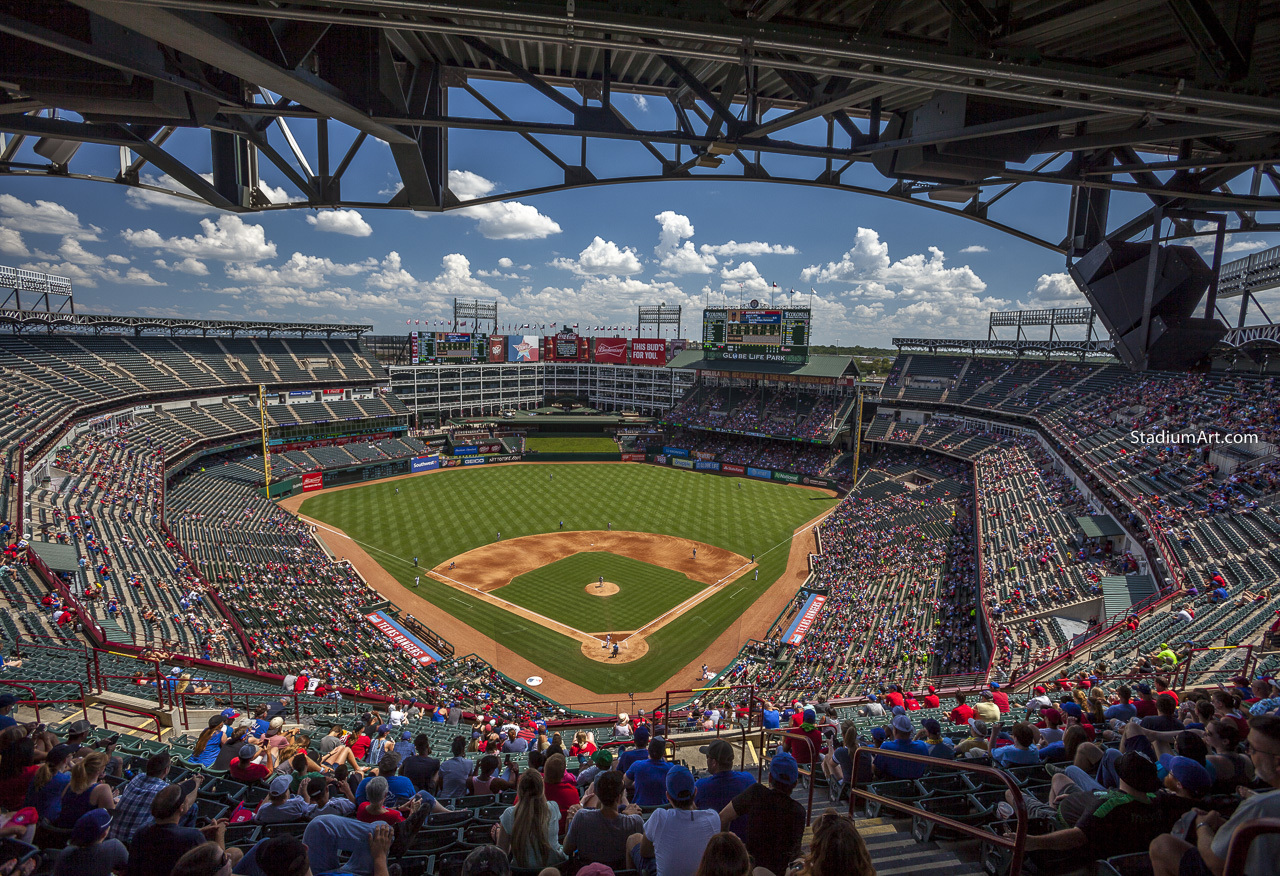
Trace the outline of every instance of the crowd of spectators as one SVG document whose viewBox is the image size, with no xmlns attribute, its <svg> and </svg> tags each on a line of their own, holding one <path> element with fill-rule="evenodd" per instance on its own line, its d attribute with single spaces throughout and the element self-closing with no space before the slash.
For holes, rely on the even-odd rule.
<svg viewBox="0 0 1280 876">
<path fill-rule="evenodd" d="M 830 440 L 837 425 L 836 415 L 843 409 L 846 400 L 822 393 L 803 391 L 789 387 L 764 386 L 748 389 L 696 386 L 663 419 L 680 427 L 766 435 L 783 438 L 822 442 Z"/>
</svg>

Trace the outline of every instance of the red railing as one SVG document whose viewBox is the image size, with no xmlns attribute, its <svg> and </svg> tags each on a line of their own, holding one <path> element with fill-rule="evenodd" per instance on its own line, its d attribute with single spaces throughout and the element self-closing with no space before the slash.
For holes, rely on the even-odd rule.
<svg viewBox="0 0 1280 876">
<path fill-rule="evenodd" d="M 1229 651 L 1243 648 L 1246 653 L 1244 665 L 1240 670 L 1203 670 L 1204 673 L 1221 673 L 1233 676 L 1240 675 L 1252 678 L 1252 665 L 1254 661 L 1254 645 L 1234 645 L 1212 646 L 1193 648 L 1187 656 L 1175 670 L 1175 675 L 1181 675 L 1183 680 L 1180 689 L 1187 689 L 1191 676 L 1191 666 L 1197 653 Z"/>
<path fill-rule="evenodd" d="M 670 703 L 672 694 L 697 693 L 703 693 L 715 691 L 726 691 L 741 690 L 746 692 L 745 700 L 753 703 L 756 699 L 756 685 L 750 685 L 722 685 L 691 689 L 672 689 L 665 692 L 663 700 L 663 714 L 669 730 L 672 728 Z M 679 714 L 687 714 L 683 712 Z"/>
<path fill-rule="evenodd" d="M 142 725 L 128 723 L 112 719 L 112 714 L 122 714 L 144 719 L 144 723 L 148 721 L 154 724 L 154 729 L 146 729 L 147 733 L 154 733 L 157 742 L 163 742 L 164 728 L 160 722 L 159 717 L 143 710 L 117 704 L 97 703 L 88 707 L 102 712 L 102 728 L 115 727 L 121 728 L 132 734 L 144 729 Z"/>
<path fill-rule="evenodd" d="M 181 709 L 183 727 L 190 729 L 189 710 L 188 700 L 193 697 L 224 697 L 228 706 L 235 708 L 237 700 L 243 702 L 240 711 L 244 714 L 252 713 L 253 704 L 269 699 L 276 701 L 286 698 L 292 699 L 295 723 L 301 723 L 299 694 L 295 693 L 285 693 L 265 695 L 260 692 L 252 693 L 245 691 L 236 692 L 233 684 L 229 681 L 217 680 L 205 682 L 214 690 L 208 693 L 197 692 L 189 689 L 180 693 L 176 689 L 170 692 L 170 697 L 173 707 Z M 216 689 L 225 684 L 226 690 Z"/>
<path fill-rule="evenodd" d="M 27 550 L 26 555 L 29 565 L 45 583 L 48 587 L 58 593 L 64 605 L 70 607 L 85 629 L 91 632 L 91 637 L 103 643 L 107 642 L 104 630 L 97 622 L 71 594 L 62 578 L 52 571 L 34 551 Z"/>
<path fill-rule="evenodd" d="M 1222 876 L 1248 876 L 1245 869 L 1251 845 L 1257 837 L 1266 834 L 1280 833 L 1280 818 L 1259 818 L 1243 822 L 1236 827 L 1232 835 L 1223 867 Z"/>
<path fill-rule="evenodd" d="M 858 799 L 875 802 L 882 806 L 933 822 L 970 838 L 981 840 L 1012 851 L 1007 876 L 1020 876 L 1025 851 L 1029 825 L 1028 814 L 1022 792 L 1011 776 L 1001 770 L 965 761 L 948 761 L 929 756 L 856 745 L 850 753 L 853 768 L 848 780 L 850 791 L 849 816 L 853 817 Z M 858 760 L 860 756 L 905 761 L 924 765 L 928 768 L 945 768 L 971 772 L 995 778 L 1002 782 L 1009 791 L 1017 822 L 1016 830 L 1012 837 L 988 831 L 911 805 L 899 800 L 859 789 L 857 785 Z"/>
<path fill-rule="evenodd" d="M 25 444 L 21 444 L 18 449 L 16 470 L 17 482 L 17 489 L 14 525 L 18 527 L 18 539 L 26 535 L 25 500 Z"/>
<path fill-rule="evenodd" d="M 0 679 L 0 684 L 13 686 L 26 691 L 30 694 L 30 698 L 19 698 L 18 703 L 33 707 L 36 714 L 36 720 L 40 721 L 40 707 L 44 705 L 79 704 L 87 719 L 87 710 L 85 706 L 85 692 L 83 683 L 72 680 L 38 679 L 7 679 Z M 79 688 L 80 694 L 79 698 L 54 698 L 40 697 L 36 689 L 30 685 L 59 685 L 74 684 Z"/>
</svg>

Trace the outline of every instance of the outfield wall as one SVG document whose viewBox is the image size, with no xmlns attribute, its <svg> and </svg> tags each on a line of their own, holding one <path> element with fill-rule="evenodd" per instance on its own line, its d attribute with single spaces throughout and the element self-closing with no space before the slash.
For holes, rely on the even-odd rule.
<svg viewBox="0 0 1280 876">
<path fill-rule="evenodd" d="M 645 461 L 651 464 L 734 477 L 744 477 L 792 484 L 812 486 L 844 492 L 841 484 L 836 480 L 824 477 L 812 476 L 723 462 L 718 460 L 692 459 L 688 457 L 688 450 L 678 449 L 683 456 L 664 453 L 650 453 L 645 455 Z"/>
</svg>

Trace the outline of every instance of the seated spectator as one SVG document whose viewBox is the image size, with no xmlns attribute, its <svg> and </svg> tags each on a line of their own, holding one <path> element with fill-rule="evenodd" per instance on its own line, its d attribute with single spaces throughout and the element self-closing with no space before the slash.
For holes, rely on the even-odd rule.
<svg viewBox="0 0 1280 876">
<path fill-rule="evenodd" d="M 375 770 L 376 776 L 367 776 L 360 782 L 355 791 L 354 796 L 357 805 L 366 801 L 366 789 L 373 778 L 378 777 L 385 779 L 388 788 L 387 801 L 393 805 L 403 804 L 420 792 L 406 775 L 396 775 L 399 764 L 399 758 L 394 753 L 385 755 L 379 760 Z"/>
<path fill-rule="evenodd" d="M 289 776 L 279 775 L 271 780 L 268 797 L 258 808 L 255 814 L 255 821 L 262 824 L 302 821 L 310 817 L 318 807 L 311 801 L 309 792 L 310 778 L 303 778 L 300 783 L 297 796 L 291 793 Z"/>
<path fill-rule="evenodd" d="M 1072 805 L 1063 804 L 1063 815 L 1075 811 L 1083 812 L 1070 827 L 1027 837 L 1027 852 L 1056 852 L 1044 861 L 1059 869 L 1075 867 L 1100 858 L 1144 850 L 1153 838 L 1169 828 L 1178 814 L 1157 793 L 1161 787 L 1155 764 L 1137 751 L 1128 751 L 1116 761 L 1119 788 L 1100 798 L 1082 789 L 1064 788 L 1059 797 L 1073 797 Z M 1083 805 L 1075 804 L 1074 800 L 1083 800 Z M 1032 803 L 1043 806 L 1032 797 Z"/>
<path fill-rule="evenodd" d="M 1127 686 L 1122 685 L 1117 688 L 1116 694 L 1118 702 L 1105 710 L 1103 714 L 1106 721 L 1117 720 L 1125 724 L 1138 713 L 1131 701 L 1131 691 Z"/>
<path fill-rule="evenodd" d="M 910 718 L 904 715 L 894 717 L 890 726 L 893 737 L 880 746 L 881 751 L 893 751 L 928 756 L 929 748 L 924 742 L 911 740 L 913 729 Z M 875 758 L 874 765 L 876 773 L 887 778 L 896 779 L 915 779 L 923 775 L 926 770 L 925 764 L 879 755 Z"/>
<path fill-rule="evenodd" d="M 982 690 L 979 695 L 979 701 L 973 708 L 974 715 L 979 719 L 989 724 L 995 723 L 1000 720 L 1000 710 L 994 701 L 992 692 L 988 690 Z"/>
<path fill-rule="evenodd" d="M 272 771 L 266 764 L 266 749 L 262 749 L 251 743 L 245 743 L 239 750 L 237 756 L 231 760 L 228 769 L 228 774 L 233 780 L 247 784 L 256 784 L 267 778 Z"/>
<path fill-rule="evenodd" d="M 717 739 L 700 749 L 706 755 L 707 771 L 695 784 L 695 798 L 698 809 L 709 809 L 718 813 L 740 794 L 753 785 L 754 781 L 749 773 L 733 770 L 735 759 L 733 746 L 727 740 Z M 746 820 L 739 817 L 728 829 L 741 837 L 745 836 Z"/>
<path fill-rule="evenodd" d="M 70 772 L 74 751 L 70 745 L 60 744 L 52 748 L 35 774 L 28 789 L 24 805 L 34 807 L 42 818 L 54 821 L 61 812 L 62 797 L 71 779 Z"/>
<path fill-rule="evenodd" d="M 621 772 L 625 775 L 632 765 L 638 761 L 645 760 L 648 756 L 647 748 L 650 740 L 651 731 L 648 725 L 642 725 L 635 728 L 634 739 L 635 747 L 630 750 L 623 751 L 618 757 L 613 768 Z"/>
<path fill-rule="evenodd" d="M 957 693 L 955 698 L 958 705 L 949 712 L 949 719 L 953 725 L 968 725 L 969 721 L 975 717 L 974 709 L 966 703 L 966 696 L 962 693 Z"/>
<path fill-rule="evenodd" d="M 62 806 L 58 818 L 53 821 L 55 826 L 66 829 L 73 828 L 81 816 L 95 808 L 114 810 L 116 804 L 111 786 L 101 780 L 108 764 L 109 756 L 103 751 L 92 751 L 71 769 L 70 780 L 62 798 Z"/>
<path fill-rule="evenodd" d="M 528 751 L 529 745 L 528 740 L 519 737 L 517 728 L 512 728 L 507 731 L 507 737 L 501 744 L 501 751 L 507 753 L 523 753 Z"/>
<path fill-rule="evenodd" d="M 544 792 L 548 800 L 556 803 L 561 813 L 561 818 L 557 828 L 558 835 L 562 835 L 567 828 L 570 808 L 580 805 L 580 797 L 574 779 L 566 770 L 566 762 L 563 754 L 555 754 L 547 758 L 543 766 Z"/>
<path fill-rule="evenodd" d="M 662 804 L 665 794 L 667 772 L 672 768 L 672 764 L 666 760 L 666 740 L 661 737 L 654 737 L 648 744 L 646 759 L 634 762 L 625 773 L 625 787 L 628 791 L 635 790 L 634 802 L 642 806 L 657 806 Z"/>
<path fill-rule="evenodd" d="M 864 840 L 849 817 L 833 809 L 828 809 L 814 821 L 810 851 L 791 866 L 786 872 L 795 876 L 874 876 L 875 870 Z"/>
<path fill-rule="evenodd" d="M 514 788 L 514 784 L 499 776 L 495 775 L 503 764 L 495 754 L 487 754 L 478 761 L 479 774 L 468 778 L 467 791 L 469 795 L 496 793 Z"/>
<path fill-rule="evenodd" d="M 594 784 L 594 802 L 598 802 L 599 808 L 587 808 L 585 804 L 571 816 L 562 849 L 566 856 L 581 863 L 601 863 L 616 870 L 627 869 L 626 851 L 628 837 L 644 832 L 644 822 L 639 805 L 632 804 L 620 809 L 623 798 L 623 775 L 617 771 L 607 770 L 599 775 Z"/>
<path fill-rule="evenodd" d="M 223 848 L 227 819 L 220 819 L 201 829 L 178 826 L 195 803 L 199 782 L 193 778 L 167 786 L 154 797 L 151 808 L 153 823 L 137 832 L 130 843 L 127 876 L 154 876 L 161 873 L 170 873 L 178 860 L 190 849 L 207 842 L 214 842 Z M 237 849 L 226 850 L 233 862 L 238 861 L 242 853 Z"/>
<path fill-rule="evenodd" d="M 383 822 L 393 826 L 404 821 L 406 816 L 414 813 L 423 803 L 422 799 L 415 796 L 398 809 L 388 807 L 388 780 L 382 776 L 374 776 L 365 787 L 366 800 L 358 805 L 356 811 L 357 820 L 367 823 Z"/>
<path fill-rule="evenodd" d="M 135 776 L 124 789 L 119 798 L 112 827 L 112 837 L 128 845 L 139 830 L 148 826 L 153 822 L 152 803 L 158 793 L 168 787 L 167 777 L 171 768 L 171 757 L 168 752 L 160 752 L 148 758 L 144 771 Z"/>
<path fill-rule="evenodd" d="M 990 724 L 975 718 L 969 721 L 970 735 L 955 746 L 955 752 L 957 756 L 975 757 L 986 754 L 989 750 L 989 740 L 991 733 Z M 974 755 L 969 754 L 975 751 L 980 754 Z"/>
<path fill-rule="evenodd" d="M 656 809 L 645 823 L 644 833 L 629 838 L 627 856 L 633 868 L 644 874 L 660 874 L 664 876 L 693 876 L 709 840 L 736 816 L 732 813 L 718 813 L 695 809 L 695 781 L 687 768 L 678 765 L 672 767 L 666 774 L 666 798 L 671 808 Z M 792 776 L 796 775 L 792 759 Z"/>
<path fill-rule="evenodd" d="M 792 799 L 791 794 L 799 780 L 798 765 L 789 754 L 778 752 L 769 764 L 769 787 L 755 782 L 731 801 L 719 814 L 720 829 L 725 830 L 738 818 L 746 819 L 747 847 L 754 862 L 774 873 L 785 873 L 789 862 L 799 855 L 805 827 L 806 813 L 803 805 Z"/>
<path fill-rule="evenodd" d="M 1038 750 L 1034 745 L 1035 731 L 1031 725 L 1021 722 L 1012 727 L 1010 732 L 1013 739 L 1013 745 L 996 746 L 995 741 L 1001 728 L 998 724 L 993 727 L 991 741 L 993 762 L 1000 767 L 1007 768 L 1014 766 L 1037 764 L 1041 762 Z"/>
<path fill-rule="evenodd" d="M 1161 732 L 1180 731 L 1185 727 L 1176 717 L 1177 701 L 1168 694 L 1161 694 L 1156 699 L 1157 714 L 1141 718 L 1141 726 L 1147 729 Z"/>
<path fill-rule="evenodd" d="M 19 734 L 20 738 L 10 742 L 0 750 L 0 808 L 10 811 L 14 811 L 22 807 L 28 788 L 40 767 L 35 761 L 35 742 L 30 736 L 21 736 L 23 729 L 10 725 L 7 734 Z M 77 818 L 86 811 L 88 807 L 77 812 Z M 74 826 L 75 818 L 67 826 Z"/>
<path fill-rule="evenodd" d="M 941 727 L 937 720 L 930 718 L 926 718 L 921 721 L 921 726 L 925 735 L 924 740 L 930 756 L 946 760 L 954 759 L 955 753 L 951 741 L 942 736 Z"/>
<path fill-rule="evenodd" d="M 110 876 L 124 871 L 129 859 L 128 850 L 118 839 L 106 839 L 112 822 L 111 813 L 104 809 L 98 808 L 87 811 L 77 820 L 68 839 L 68 845 L 58 853 L 51 876 Z"/>
<path fill-rule="evenodd" d="M 432 751 L 429 737 L 424 733 L 419 733 L 413 740 L 414 753 L 403 759 L 400 769 L 401 775 L 408 777 L 416 789 L 420 791 L 434 789 L 436 775 L 440 767 L 440 761 L 431 756 Z"/>
<path fill-rule="evenodd" d="M 465 756 L 467 741 L 464 737 L 459 735 L 454 738 L 451 745 L 452 757 L 442 762 L 436 774 L 437 796 L 448 799 L 464 796 L 467 792 L 467 780 L 472 775 L 475 765 L 471 759 Z"/>
<path fill-rule="evenodd" d="M 750 876 L 754 873 L 765 874 L 770 872 L 761 867 L 753 868 L 751 857 L 741 839 L 729 831 L 715 834 L 708 840 L 694 876 Z"/>
<path fill-rule="evenodd" d="M 527 769 L 521 774 L 517 787 L 517 803 L 503 811 L 496 829 L 496 845 L 508 854 L 514 866 L 527 868 L 556 867 L 566 859 L 558 841 L 558 826 L 560 822 L 560 810 L 556 803 L 545 797 L 543 776 L 533 769 Z"/>
<path fill-rule="evenodd" d="M 1181 874 L 1221 874 L 1232 836 L 1239 825 L 1251 819 L 1280 817 L 1280 718 L 1265 715 L 1250 718 L 1249 753 L 1259 779 L 1271 787 L 1262 793 L 1249 792 L 1229 819 L 1214 811 L 1197 810 L 1197 818 L 1187 841 L 1167 833 L 1151 841 L 1149 851 L 1156 876 L 1177 876 Z M 1251 844 L 1244 871 L 1252 876 L 1274 876 L 1280 857 L 1280 836 L 1270 834 L 1259 837 Z"/>
</svg>

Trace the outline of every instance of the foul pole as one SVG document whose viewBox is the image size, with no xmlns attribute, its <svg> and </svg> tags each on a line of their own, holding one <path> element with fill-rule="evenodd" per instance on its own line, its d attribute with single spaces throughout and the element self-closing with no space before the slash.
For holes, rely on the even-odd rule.
<svg viewBox="0 0 1280 876">
<path fill-rule="evenodd" d="M 856 486 L 858 479 L 858 473 L 860 457 L 861 432 L 863 408 L 863 392 L 861 387 L 857 387 L 856 419 L 855 428 L 853 433 L 854 437 L 854 445 L 853 477 L 852 482 Z"/>
<path fill-rule="evenodd" d="M 270 499 L 271 483 L 271 473 L 268 442 L 268 431 L 266 417 L 266 396 L 265 385 L 259 385 L 258 389 L 261 436 L 263 456 L 264 481 L 266 489 L 266 498 Z"/>
</svg>

